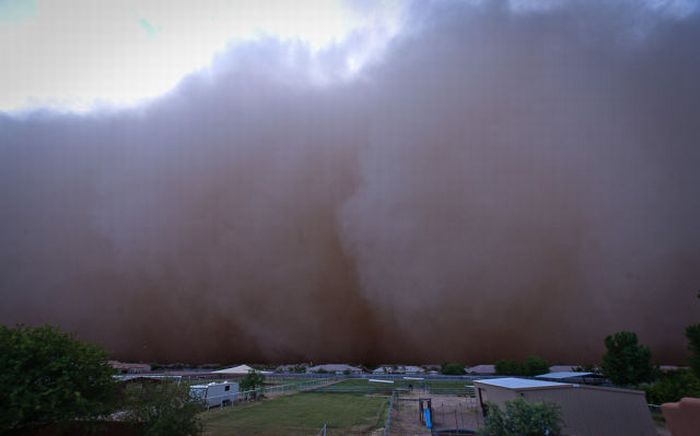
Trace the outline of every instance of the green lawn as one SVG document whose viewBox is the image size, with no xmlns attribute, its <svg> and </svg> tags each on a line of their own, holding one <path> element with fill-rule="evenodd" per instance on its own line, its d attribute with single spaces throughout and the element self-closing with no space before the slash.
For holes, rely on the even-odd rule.
<svg viewBox="0 0 700 436">
<path fill-rule="evenodd" d="M 383 426 L 388 402 L 388 397 L 357 394 L 336 393 L 328 394 L 314 392 L 312 393 L 300 393 L 252 403 L 217 409 L 202 413 L 201 417 L 204 424 L 206 435 L 229 435 L 233 434 L 250 435 L 312 435 L 319 431 L 325 422 L 328 426 L 328 434 L 335 435 L 369 431 Z"/>
<path fill-rule="evenodd" d="M 467 385 L 471 386 L 473 382 L 466 380 L 462 381 L 454 380 L 408 380 L 396 379 L 393 384 L 377 383 L 371 383 L 364 379 L 348 379 L 343 381 L 329 386 L 316 389 L 316 392 L 337 392 L 357 390 L 359 392 L 383 394 L 390 395 L 393 389 L 407 389 L 411 386 L 415 389 L 423 389 L 427 388 L 429 392 L 451 394 L 465 394 Z"/>
</svg>

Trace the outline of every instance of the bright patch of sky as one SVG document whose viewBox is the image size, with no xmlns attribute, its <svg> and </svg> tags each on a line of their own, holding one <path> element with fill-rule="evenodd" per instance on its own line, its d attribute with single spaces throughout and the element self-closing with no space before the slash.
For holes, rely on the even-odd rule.
<svg viewBox="0 0 700 436">
<path fill-rule="evenodd" d="M 0 23 L 18 23 L 36 13 L 36 1 L 32 0 L 0 0 Z"/>
<path fill-rule="evenodd" d="M 173 88 L 185 75 L 207 67 L 216 55 L 232 45 L 264 36 L 303 42 L 315 53 L 341 42 L 351 34 L 363 33 L 362 47 L 349 51 L 345 60 L 348 75 L 355 73 L 367 62 L 377 57 L 388 40 L 398 32 L 400 8 L 398 1 L 391 0 L 373 3 L 368 7 L 339 0 L 252 0 L 236 1 L 224 0 L 144 1 L 48 0 L 42 1 L 0 0 L 0 112 L 43 107 L 80 111 L 103 105 L 131 105 L 162 94 Z"/>
</svg>

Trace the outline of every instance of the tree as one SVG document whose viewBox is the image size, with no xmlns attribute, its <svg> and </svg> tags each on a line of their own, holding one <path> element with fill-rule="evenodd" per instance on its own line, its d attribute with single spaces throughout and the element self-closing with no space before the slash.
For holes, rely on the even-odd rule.
<svg viewBox="0 0 700 436">
<path fill-rule="evenodd" d="M 654 377 L 654 369 L 651 363 L 651 354 L 649 348 L 638 343 L 637 337 L 635 333 L 626 331 L 621 331 L 605 338 L 605 343 L 607 351 L 603 358 L 601 367 L 602 373 L 614 383 L 620 385 L 625 385 L 638 384 L 642 382 L 652 381 Z"/>
<path fill-rule="evenodd" d="M 543 374 L 549 372 L 549 362 L 542 358 L 537 356 L 529 356 L 524 362 L 520 362 L 512 360 L 500 360 L 496 362 L 495 367 L 496 373 L 502 375 L 510 375 L 533 376 Z"/>
<path fill-rule="evenodd" d="M 163 382 L 165 383 L 132 385 L 126 389 L 126 407 L 125 420 L 141 427 L 141 434 L 148 436 L 192 436 L 202 434 L 203 427 L 197 415 L 203 410 L 203 405 L 199 402 L 195 401 L 190 398 L 188 385 L 179 385 L 173 382 Z"/>
<path fill-rule="evenodd" d="M 241 392 L 246 391 L 253 391 L 250 395 L 251 399 L 255 399 L 258 397 L 257 393 L 257 389 L 263 387 L 264 381 L 264 376 L 256 371 L 254 370 L 249 370 L 248 374 L 241 381 L 239 387 Z"/>
<path fill-rule="evenodd" d="M 514 360 L 500 360 L 495 363 L 495 368 L 496 374 L 501 375 L 522 375 L 524 371 L 523 365 L 521 363 Z"/>
<path fill-rule="evenodd" d="M 0 431 L 76 420 L 89 420 L 111 412 L 116 398 L 116 384 L 112 378 L 113 370 L 107 361 L 107 354 L 97 346 L 81 342 L 71 335 L 49 326 L 37 327 L 18 326 L 14 328 L 0 326 Z"/>
<path fill-rule="evenodd" d="M 482 436 L 542 436 L 546 435 L 553 436 L 561 433 L 562 423 L 560 407 L 556 403 L 546 402 L 529 402 L 520 397 L 514 400 L 506 401 L 504 409 L 499 408 L 496 404 L 488 403 L 488 413 L 484 425 L 477 433 Z"/>
<path fill-rule="evenodd" d="M 456 363 L 443 363 L 441 367 L 441 373 L 444 375 L 465 375 L 465 368 L 464 370 L 465 365 L 461 363 Z"/>
<path fill-rule="evenodd" d="M 668 402 L 675 402 L 684 397 L 696 397 L 700 396 L 700 379 L 694 375 L 692 371 L 685 369 L 681 369 L 667 373 L 663 373 L 655 383 L 644 387 L 648 403 L 655 404 L 660 404 Z"/>
<path fill-rule="evenodd" d="M 524 365 L 525 367 L 525 375 L 530 376 L 534 376 L 544 374 L 548 372 L 550 366 L 549 362 L 542 358 L 537 356 L 529 356 L 526 360 Z"/>
<path fill-rule="evenodd" d="M 695 324 L 687 327 L 685 333 L 688 340 L 688 346 L 690 353 L 689 361 L 688 362 L 691 369 L 696 377 L 700 378 L 700 324 Z"/>
</svg>

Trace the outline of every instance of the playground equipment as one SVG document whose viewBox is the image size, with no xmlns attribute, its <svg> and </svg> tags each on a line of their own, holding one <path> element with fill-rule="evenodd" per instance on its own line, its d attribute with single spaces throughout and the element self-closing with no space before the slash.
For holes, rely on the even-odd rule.
<svg viewBox="0 0 700 436">
<path fill-rule="evenodd" d="M 418 398 L 419 408 L 419 418 L 421 423 L 425 425 L 427 429 L 432 429 L 433 423 L 432 424 L 433 419 L 432 402 L 431 398 Z"/>
</svg>

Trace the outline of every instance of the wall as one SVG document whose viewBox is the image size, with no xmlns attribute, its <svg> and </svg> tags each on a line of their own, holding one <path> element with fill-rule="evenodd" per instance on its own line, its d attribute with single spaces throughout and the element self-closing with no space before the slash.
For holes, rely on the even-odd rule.
<svg viewBox="0 0 700 436">
<path fill-rule="evenodd" d="M 523 391 L 524 397 L 529 400 L 548 400 L 558 403 L 562 408 L 566 434 L 600 436 L 637 435 L 656 436 L 651 416 L 643 392 L 586 386 L 579 386 L 574 388 L 562 389 L 548 389 Z"/>
</svg>

